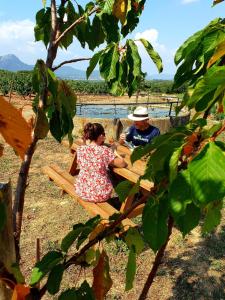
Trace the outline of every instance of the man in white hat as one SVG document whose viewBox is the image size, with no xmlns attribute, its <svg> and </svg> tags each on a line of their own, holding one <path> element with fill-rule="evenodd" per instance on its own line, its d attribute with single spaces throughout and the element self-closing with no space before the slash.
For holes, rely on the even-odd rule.
<svg viewBox="0 0 225 300">
<path fill-rule="evenodd" d="M 128 115 L 129 119 L 134 121 L 134 123 L 129 129 L 127 134 L 123 133 L 120 136 L 119 143 L 122 144 L 126 143 L 126 142 L 130 143 L 135 147 L 141 145 L 143 146 L 151 142 L 153 138 L 159 135 L 160 135 L 160 130 L 156 127 L 153 126 L 149 124 L 149 118 L 148 111 L 146 107 L 145 107 L 140 106 L 135 109 L 133 113 Z"/>
</svg>

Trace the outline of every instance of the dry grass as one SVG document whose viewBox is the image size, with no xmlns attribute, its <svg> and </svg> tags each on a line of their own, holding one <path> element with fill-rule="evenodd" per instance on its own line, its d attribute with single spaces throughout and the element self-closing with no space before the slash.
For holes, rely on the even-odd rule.
<svg viewBox="0 0 225 300">
<path fill-rule="evenodd" d="M 165 256 L 153 285 L 148 299 L 159 300 L 182 300 L 186 299 L 207 300 L 221 300 L 225 298 L 225 213 L 223 210 L 222 222 L 218 229 L 213 233 L 203 237 L 199 227 L 183 239 L 180 233 L 174 228 Z M 21 242 L 21 267 L 28 281 L 31 273 L 31 269 L 35 262 L 36 239 L 40 238 L 42 255 L 49 250 L 57 248 L 61 240 L 71 228 L 73 224 L 86 221 L 88 217 L 86 211 L 67 195 L 60 197 L 60 190 L 41 173 L 41 167 L 54 162 L 67 169 L 71 159 L 68 149 L 67 149 L 49 137 L 39 143 L 32 161 L 29 178 L 29 184 L 26 194 Z M 133 300 L 137 299 L 149 272 L 154 258 L 152 251 L 145 249 L 137 259 L 137 274 L 133 291 L 124 292 L 125 271 L 128 251 L 123 241 L 119 240 L 106 246 L 107 251 L 110 256 L 111 274 L 113 281 L 113 287 L 106 299 L 125 299 Z M 0 181 L 6 181 L 10 178 L 15 189 L 20 160 L 6 144 L 4 152 L 4 156 L 0 158 L 0 167 L 1 171 Z M 72 267 L 66 273 L 62 283 L 64 288 L 78 285 L 85 277 L 91 284 L 92 278 L 91 270 Z M 47 294 L 43 299 L 55 299 Z"/>
</svg>

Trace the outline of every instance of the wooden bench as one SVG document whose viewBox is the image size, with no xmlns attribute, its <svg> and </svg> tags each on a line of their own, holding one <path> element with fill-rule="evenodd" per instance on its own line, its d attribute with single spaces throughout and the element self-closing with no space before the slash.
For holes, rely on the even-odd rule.
<svg viewBox="0 0 225 300">
<path fill-rule="evenodd" d="M 44 174 L 48 175 L 48 177 L 52 180 L 61 188 L 73 198 L 80 204 L 92 215 L 99 215 L 104 219 L 109 219 L 109 217 L 116 213 L 120 213 L 119 211 L 106 202 L 100 203 L 95 203 L 87 202 L 81 199 L 76 195 L 74 185 L 74 177 L 67 172 L 68 171 L 63 170 L 58 166 L 53 164 L 53 165 L 43 167 L 42 169 Z M 129 219 L 126 219 L 122 221 L 123 229 L 125 232 L 129 227 L 133 227 L 137 226 L 136 224 Z M 134 216 L 132 211 L 131 216 Z"/>
</svg>

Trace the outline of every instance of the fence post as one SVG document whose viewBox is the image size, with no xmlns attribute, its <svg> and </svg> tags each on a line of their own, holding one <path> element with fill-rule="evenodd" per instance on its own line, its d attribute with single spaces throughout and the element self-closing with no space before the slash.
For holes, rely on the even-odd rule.
<svg viewBox="0 0 225 300">
<path fill-rule="evenodd" d="M 10 182 L 6 183 L 0 183 L 0 203 L 3 203 L 5 207 L 6 213 L 6 220 L 4 228 L 0 232 L 0 266 L 2 262 L 3 264 L 4 262 L 4 266 L 10 273 L 11 265 L 16 261 L 15 248 L 14 239 L 13 235 L 12 216 L 12 195 L 11 186 Z M 3 300 L 7 300 L 11 299 L 12 294 L 12 290 L 8 289 L 0 280 L 0 299 Z M 2 270 L 0 267 L 0 278 Z"/>
</svg>

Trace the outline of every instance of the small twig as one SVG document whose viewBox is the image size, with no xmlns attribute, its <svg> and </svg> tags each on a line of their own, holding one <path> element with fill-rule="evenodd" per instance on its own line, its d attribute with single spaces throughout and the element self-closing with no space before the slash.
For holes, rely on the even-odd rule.
<svg viewBox="0 0 225 300">
<path fill-rule="evenodd" d="M 69 27 L 65 29 L 65 31 L 61 33 L 61 34 L 54 42 L 54 44 L 55 46 L 59 44 L 59 43 L 66 34 L 73 29 L 76 25 L 81 23 L 82 22 L 86 19 L 86 16 L 84 15 L 82 16 L 72 23 Z M 99 9 L 99 7 L 96 7 L 92 9 L 88 14 L 88 16 L 89 16 L 98 11 Z"/>
<path fill-rule="evenodd" d="M 173 224 L 173 219 L 170 215 L 169 217 L 168 224 L 168 234 L 167 239 L 164 245 L 158 251 L 156 256 L 152 267 L 149 275 L 144 286 L 144 287 L 138 300 L 145 300 L 147 296 L 149 289 L 150 288 L 156 274 L 159 266 L 161 262 L 164 255 L 164 252 L 168 243 L 170 236 L 172 232 Z"/>
<path fill-rule="evenodd" d="M 74 59 L 65 61 L 61 63 L 57 66 L 53 67 L 52 70 L 53 71 L 57 70 L 57 69 L 66 64 L 79 62 L 80 61 L 89 60 L 92 58 L 77 58 L 79 59 Z"/>
<path fill-rule="evenodd" d="M 213 141 L 215 141 L 216 137 L 220 135 L 225 129 L 225 121 L 223 125 L 218 131 L 217 131 L 214 133 L 211 139 Z"/>
<path fill-rule="evenodd" d="M 114 221 L 111 225 L 98 234 L 95 238 L 89 241 L 79 252 L 74 255 L 64 264 L 65 268 L 66 269 L 70 267 L 72 265 L 76 264 L 78 259 L 79 258 L 90 248 L 97 243 L 101 241 L 106 237 L 111 235 L 112 234 L 117 230 L 117 226 L 125 219 L 126 219 L 129 214 L 138 206 L 146 202 L 148 197 L 145 194 L 139 201 L 135 203 L 124 213 L 120 215 L 118 219 Z M 40 298 L 46 293 L 47 289 L 46 284 L 41 288 L 40 293 Z M 154 190 L 151 192 L 154 193 Z"/>
</svg>

